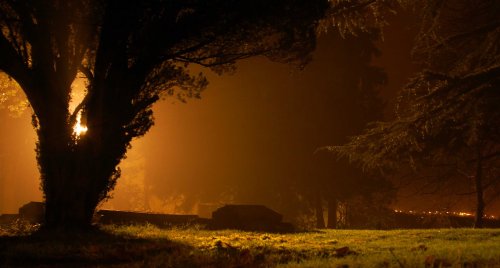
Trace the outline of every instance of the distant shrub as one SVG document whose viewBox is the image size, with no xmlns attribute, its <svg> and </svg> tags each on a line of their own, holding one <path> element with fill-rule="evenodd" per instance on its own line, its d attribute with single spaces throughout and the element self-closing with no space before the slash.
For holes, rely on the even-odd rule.
<svg viewBox="0 0 500 268">
<path fill-rule="evenodd" d="M 39 229 L 40 225 L 41 224 L 34 224 L 22 219 L 18 219 L 6 225 L 1 225 L 0 228 L 0 236 L 23 236 L 28 235 L 34 232 Z"/>
</svg>

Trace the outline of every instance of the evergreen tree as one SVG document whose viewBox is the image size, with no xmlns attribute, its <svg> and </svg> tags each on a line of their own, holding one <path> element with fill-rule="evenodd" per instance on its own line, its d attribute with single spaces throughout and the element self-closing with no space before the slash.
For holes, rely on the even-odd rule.
<svg viewBox="0 0 500 268">
<path fill-rule="evenodd" d="M 500 2 L 493 1 L 451 0 L 453 1 L 430 1 L 421 10 L 422 24 L 414 52 L 416 57 L 425 67 L 423 71 L 416 75 L 401 93 L 395 121 L 377 123 L 363 134 L 355 137 L 347 145 L 330 149 L 357 162 L 368 168 L 379 168 L 387 170 L 401 169 L 409 166 L 421 174 L 436 173 L 446 168 L 454 171 L 447 176 L 439 176 L 438 180 L 454 179 L 465 177 L 473 182 L 473 192 L 476 196 L 476 210 L 475 227 L 482 227 L 485 204 L 484 195 L 486 190 L 498 184 L 498 169 L 500 158 L 500 110 L 498 104 L 500 100 L 500 20 L 498 16 L 500 12 Z"/>
</svg>

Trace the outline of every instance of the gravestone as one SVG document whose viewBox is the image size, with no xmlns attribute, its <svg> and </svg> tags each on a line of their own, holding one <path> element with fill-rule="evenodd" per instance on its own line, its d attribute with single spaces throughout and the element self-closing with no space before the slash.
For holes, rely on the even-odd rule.
<svg viewBox="0 0 500 268">
<path fill-rule="evenodd" d="M 227 205 L 218 209 L 212 213 L 212 220 L 209 226 L 212 229 L 235 229 L 249 231 L 282 232 L 290 232 L 294 229 L 291 224 L 282 222 L 283 216 L 275 211 L 263 205 Z"/>
<path fill-rule="evenodd" d="M 31 223 L 42 223 L 44 218 L 45 211 L 45 207 L 43 202 L 35 202 L 33 201 L 26 204 L 19 208 L 19 218 L 20 218 L 27 221 Z"/>
</svg>

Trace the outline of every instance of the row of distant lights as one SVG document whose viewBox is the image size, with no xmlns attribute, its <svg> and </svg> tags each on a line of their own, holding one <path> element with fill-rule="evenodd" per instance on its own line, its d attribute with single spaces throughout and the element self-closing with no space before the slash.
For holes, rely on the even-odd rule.
<svg viewBox="0 0 500 268">
<path fill-rule="evenodd" d="M 399 213 L 411 214 L 418 215 L 431 215 L 450 216 L 469 217 L 474 216 L 474 214 L 469 212 L 465 212 L 445 211 L 417 211 L 411 210 L 407 211 L 395 209 L 394 212 Z M 497 219 L 497 217 L 492 215 L 485 215 L 485 218 L 492 219 Z"/>
</svg>

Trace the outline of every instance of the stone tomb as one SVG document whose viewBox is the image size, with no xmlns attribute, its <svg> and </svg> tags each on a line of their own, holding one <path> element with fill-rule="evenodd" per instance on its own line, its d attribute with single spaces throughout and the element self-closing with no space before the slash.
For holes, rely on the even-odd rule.
<svg viewBox="0 0 500 268">
<path fill-rule="evenodd" d="M 212 214 L 212 219 L 209 228 L 214 229 L 235 229 L 249 231 L 280 232 L 291 232 L 295 229 L 292 224 L 282 222 L 283 216 L 275 211 L 263 205 L 227 205 L 216 210 Z"/>
<path fill-rule="evenodd" d="M 19 218 L 27 221 L 31 223 L 39 223 L 43 222 L 43 220 L 45 213 L 45 206 L 43 202 L 35 202 L 33 201 L 26 204 L 19 208 Z"/>
</svg>

